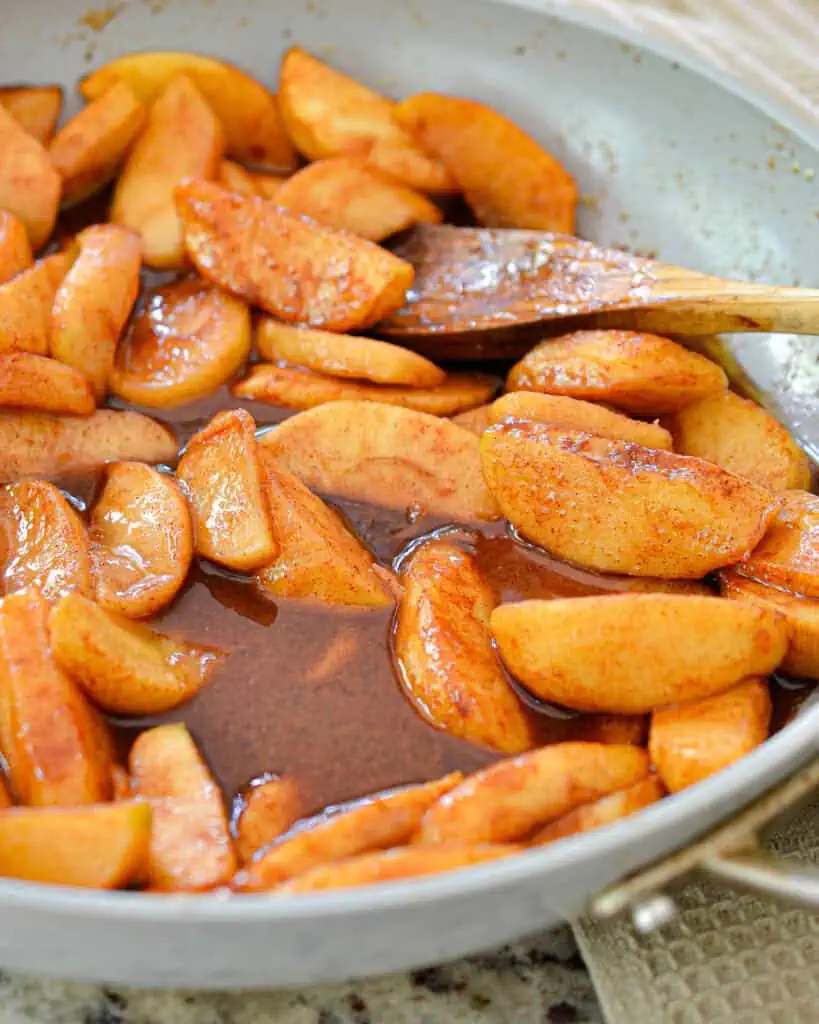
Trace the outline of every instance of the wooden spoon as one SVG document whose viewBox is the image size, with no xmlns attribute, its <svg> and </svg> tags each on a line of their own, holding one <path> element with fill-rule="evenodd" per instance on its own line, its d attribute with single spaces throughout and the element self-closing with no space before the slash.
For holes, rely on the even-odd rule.
<svg viewBox="0 0 819 1024">
<path fill-rule="evenodd" d="M 446 358 L 490 358 L 515 355 L 545 335 L 583 328 L 617 328 L 696 336 L 727 332 L 775 332 L 819 334 L 819 290 L 759 285 L 719 278 L 600 246 L 569 236 L 531 231 L 421 225 L 396 251 L 416 267 L 416 277 L 405 306 L 378 328 L 380 333 Z"/>
</svg>

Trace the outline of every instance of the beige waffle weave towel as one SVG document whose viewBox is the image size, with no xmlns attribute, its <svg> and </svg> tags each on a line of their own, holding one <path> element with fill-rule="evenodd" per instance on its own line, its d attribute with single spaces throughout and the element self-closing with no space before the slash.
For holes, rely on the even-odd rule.
<svg viewBox="0 0 819 1024">
<path fill-rule="evenodd" d="M 628 920 L 602 924 L 586 921 L 575 924 L 575 934 L 594 981 L 608 1024 L 819 1024 L 819 916 L 704 882 L 685 885 L 677 895 L 680 917 L 656 936 L 637 936 Z M 632 31 L 640 30 L 674 48 L 682 48 L 727 76 L 742 79 L 790 110 L 792 125 L 809 123 L 819 129 L 819 0 L 531 0 L 534 6 L 592 12 Z M 819 808 L 818 804 L 797 819 L 773 841 L 780 854 L 819 864 Z"/>
</svg>

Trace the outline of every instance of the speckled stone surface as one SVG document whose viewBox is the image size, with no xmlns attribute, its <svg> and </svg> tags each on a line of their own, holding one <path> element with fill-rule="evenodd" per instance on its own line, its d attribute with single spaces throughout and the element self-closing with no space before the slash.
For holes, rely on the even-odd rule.
<svg viewBox="0 0 819 1024">
<path fill-rule="evenodd" d="M 591 983 L 567 927 L 458 963 L 367 981 L 284 992 L 207 994 L 137 991 L 46 980 L 0 972 L 0 1024 L 265 1024 L 272 1021 L 276 1024 L 603 1024 Z"/>
</svg>

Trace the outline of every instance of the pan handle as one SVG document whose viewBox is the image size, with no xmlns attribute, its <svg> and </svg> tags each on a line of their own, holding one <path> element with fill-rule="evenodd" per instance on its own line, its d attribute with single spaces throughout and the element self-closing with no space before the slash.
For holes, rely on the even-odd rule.
<svg viewBox="0 0 819 1024">
<path fill-rule="evenodd" d="M 819 759 L 815 759 L 746 807 L 726 823 L 684 848 L 603 890 L 592 899 L 587 908 L 592 917 L 606 919 L 630 910 L 636 930 L 646 934 L 666 924 L 677 915 L 673 898 L 666 892 L 666 887 L 697 870 L 732 886 L 819 910 L 819 869 L 782 859 L 762 848 L 759 841 L 759 834 L 774 822 L 809 802 L 819 787 Z"/>
</svg>

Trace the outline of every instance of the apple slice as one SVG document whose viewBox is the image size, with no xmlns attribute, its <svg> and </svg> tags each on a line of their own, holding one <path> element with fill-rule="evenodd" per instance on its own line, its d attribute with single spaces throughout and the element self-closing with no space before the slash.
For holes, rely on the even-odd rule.
<svg viewBox="0 0 819 1024">
<path fill-rule="evenodd" d="M 275 199 L 282 185 L 288 180 L 287 176 L 271 174 L 262 172 L 247 172 L 252 180 L 256 194 L 262 198 L 269 199 Z"/>
<path fill-rule="evenodd" d="M 186 263 L 183 229 L 174 205 L 174 189 L 179 181 L 188 175 L 198 175 L 208 179 L 216 176 L 223 151 L 223 136 L 221 127 L 207 102 L 189 78 L 180 74 L 172 78 L 150 109 L 146 126 L 131 150 L 115 187 L 110 216 L 111 221 L 133 229 L 142 236 L 143 258 L 150 267 L 163 270 L 182 269 Z"/>
<path fill-rule="evenodd" d="M 18 217 L 6 211 L 0 210 L 0 284 L 4 283 L 31 266 L 33 259 L 28 235 L 23 221 Z"/>
<path fill-rule="evenodd" d="M 63 417 L 37 413 L 0 413 L 0 483 L 25 477 L 52 477 L 64 474 L 80 474 L 93 472 L 108 462 L 124 460 L 137 460 L 149 463 L 172 462 L 177 452 L 176 441 L 168 429 L 145 416 L 134 412 L 103 409 L 86 418 Z"/>
<path fill-rule="evenodd" d="M 70 252 L 59 252 L 38 261 L 32 266 L 23 270 L 0 286 L 0 352 L 26 351 L 41 355 L 48 355 L 51 329 L 52 306 L 59 287 L 74 258 Z"/>
<path fill-rule="evenodd" d="M 253 782 L 246 792 L 242 794 L 239 813 L 235 818 L 235 842 L 240 863 L 248 863 L 257 852 L 288 831 L 298 818 L 300 801 L 297 784 L 294 779 L 275 776 L 264 776 Z"/>
<path fill-rule="evenodd" d="M 120 462 L 108 468 L 103 490 L 92 511 L 90 523 L 91 553 L 95 600 L 105 609 L 133 619 L 150 618 L 172 601 L 185 581 L 193 558 L 193 530 L 186 500 L 175 480 L 140 462 Z"/>
<path fill-rule="evenodd" d="M 221 160 L 218 177 L 219 184 L 230 191 L 249 196 L 257 196 L 264 195 L 257 187 L 253 176 L 245 168 L 231 160 Z"/>
<path fill-rule="evenodd" d="M 246 363 L 251 347 L 250 315 L 246 304 L 201 279 L 186 279 L 157 289 L 144 296 L 141 310 L 133 320 L 117 353 L 116 362 L 110 375 L 111 391 L 130 403 L 152 408 L 169 408 L 209 395 L 232 377 Z"/>
<path fill-rule="evenodd" d="M 90 556 L 88 537 L 82 521 L 57 488 L 42 480 L 30 480 L 0 486 L 0 560 L 2 585 L 5 593 L 10 594 L 35 586 L 49 602 L 74 589 L 89 595 L 91 591 Z"/>
<path fill-rule="evenodd" d="M 27 352 L 13 352 L 0 355 L 0 407 L 6 407 L 37 410 L 48 412 L 90 416 L 96 407 L 93 389 L 87 378 L 77 370 L 54 359 Z"/>
<path fill-rule="evenodd" d="M 48 153 L 62 180 L 62 207 L 72 206 L 103 188 L 113 178 L 131 146 L 145 124 L 147 111 L 125 84 L 118 82 L 68 121 L 58 132 L 49 145 Z"/>
<path fill-rule="evenodd" d="M 371 402 L 330 402 L 292 417 L 263 435 L 260 442 L 281 467 L 295 474 L 313 491 L 390 508 L 402 508 L 417 514 L 449 515 L 467 521 L 499 518 L 499 510 L 487 488 L 480 465 L 478 438 L 448 420 L 407 409 Z"/>
<path fill-rule="evenodd" d="M 220 792 L 183 724 L 159 726 L 141 733 L 131 748 L 129 762 L 135 794 L 149 801 L 153 811 L 149 875 L 150 887 L 165 891 L 200 891 L 228 883 L 235 872 L 236 860 L 229 833 L 227 817 Z"/>
<path fill-rule="evenodd" d="M 813 598 L 819 598 L 819 497 L 799 489 L 782 493 L 780 507 L 768 531 L 750 555 L 735 566 L 738 573 L 751 579 Z"/>
<path fill-rule="evenodd" d="M 175 640 L 109 612 L 78 594 L 72 594 L 60 599 L 50 615 L 50 626 L 54 656 L 60 668 L 73 678 L 99 707 L 112 714 L 137 717 L 162 714 L 186 702 L 198 693 L 220 660 L 219 653 L 194 644 Z"/>
<path fill-rule="evenodd" d="M 29 590 L 7 596 L 0 607 L 0 745 L 7 763 L 12 788 L 21 802 L 37 806 L 90 804 L 108 799 L 111 794 L 111 770 L 113 762 L 113 741 L 104 723 L 76 685 L 57 665 L 50 650 L 47 623 L 48 604 L 36 590 Z"/>
<path fill-rule="evenodd" d="M 85 98 L 91 100 L 100 96 L 116 82 L 124 82 L 132 89 L 142 103 L 149 106 L 156 100 L 175 76 L 183 73 L 194 83 L 221 122 L 229 154 L 240 162 L 287 171 L 297 167 L 297 156 L 283 126 L 277 98 L 254 78 L 231 64 L 195 53 L 174 51 L 144 51 L 118 57 L 81 80 L 79 88 Z"/>
<path fill-rule="evenodd" d="M 201 274 L 250 303 L 259 306 L 283 320 L 339 331 L 366 328 L 389 316 L 402 305 L 414 275 L 412 265 L 362 238 L 339 233 L 280 209 L 274 201 L 237 195 L 208 182 L 191 178 L 176 188 L 177 207 L 184 226 L 187 251 Z"/>
<path fill-rule="evenodd" d="M 0 87 L 0 105 L 32 136 L 43 146 L 47 145 L 53 136 L 61 111 L 63 100 L 63 88 L 57 85 L 9 87 Z"/>
<path fill-rule="evenodd" d="M 244 409 L 220 412 L 191 439 L 178 465 L 177 476 L 189 498 L 198 554 L 238 571 L 251 571 L 272 562 L 279 550 L 264 492 L 264 476 L 255 435 L 255 422 Z"/>
<path fill-rule="evenodd" d="M 651 775 L 629 787 L 606 796 L 592 803 L 584 804 L 547 825 L 530 841 L 535 845 L 541 845 L 576 834 L 593 830 L 622 819 L 660 800 L 665 794 L 664 786 L 657 776 Z"/>
<path fill-rule="evenodd" d="M 42 145 L 0 104 L 0 148 L 4 154 L 0 171 L 0 208 L 18 216 L 26 226 L 32 249 L 37 250 L 49 239 L 55 223 L 61 188 L 61 179 Z"/>
<path fill-rule="evenodd" d="M 81 807 L 17 808 L 0 812 L 0 876 L 48 884 L 104 889 L 123 888 L 143 880 L 147 872 L 151 831 L 151 808 L 143 801 L 127 801 L 114 804 Z"/>
</svg>

